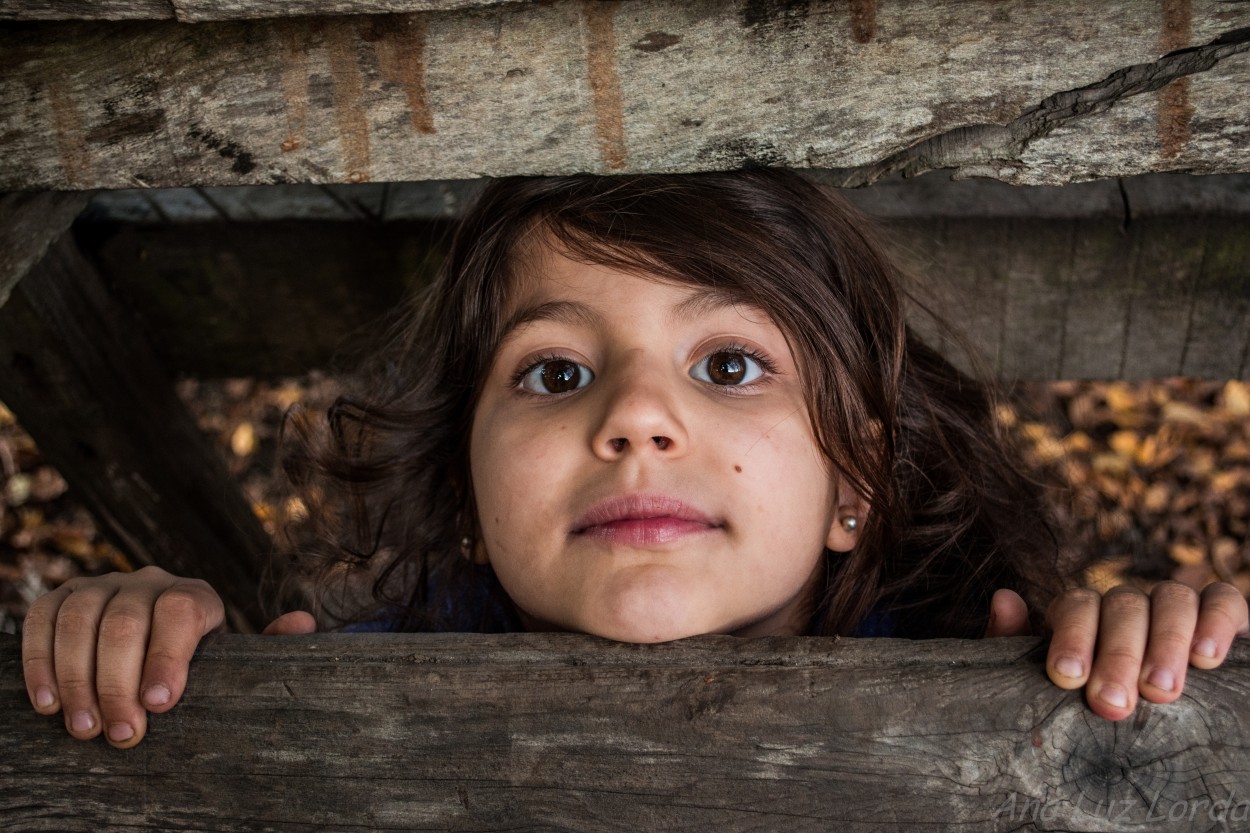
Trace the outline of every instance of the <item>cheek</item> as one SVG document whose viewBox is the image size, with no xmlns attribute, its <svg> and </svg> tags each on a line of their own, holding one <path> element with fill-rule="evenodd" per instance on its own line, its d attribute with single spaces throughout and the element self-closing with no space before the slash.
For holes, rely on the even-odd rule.
<svg viewBox="0 0 1250 833">
<path fill-rule="evenodd" d="M 559 463 L 566 455 L 559 454 L 559 446 L 568 433 L 567 426 L 559 423 L 542 426 L 527 425 L 487 412 L 475 419 L 471 439 L 470 464 L 480 522 L 488 538 L 516 540 L 515 536 L 525 533 L 528 526 L 540 523 L 549 512 L 547 503 L 559 496 L 557 486 L 561 476 Z"/>
<path fill-rule="evenodd" d="M 749 451 L 731 459 L 732 482 L 741 488 L 748 503 L 744 506 L 752 515 L 754 528 L 758 534 L 788 546 L 803 547 L 824 541 L 833 511 L 835 480 L 829 473 L 824 459 L 810 434 L 790 426 L 777 426 L 754 436 L 747 445 Z"/>
</svg>

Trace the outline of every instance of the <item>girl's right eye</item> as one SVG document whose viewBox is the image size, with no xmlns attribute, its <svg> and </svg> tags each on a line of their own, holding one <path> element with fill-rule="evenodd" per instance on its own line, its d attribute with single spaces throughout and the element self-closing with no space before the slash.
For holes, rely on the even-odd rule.
<svg viewBox="0 0 1250 833">
<path fill-rule="evenodd" d="M 558 394 L 570 392 L 586 386 L 593 380 L 594 374 L 588 367 L 566 359 L 555 358 L 541 361 L 520 372 L 516 381 L 523 389 L 531 393 L 542 395 Z"/>
</svg>

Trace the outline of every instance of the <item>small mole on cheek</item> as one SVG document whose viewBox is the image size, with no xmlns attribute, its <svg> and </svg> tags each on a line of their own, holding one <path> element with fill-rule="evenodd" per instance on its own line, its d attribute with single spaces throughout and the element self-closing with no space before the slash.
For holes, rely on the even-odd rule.
<svg viewBox="0 0 1250 833">
<path fill-rule="evenodd" d="M 735 472 L 740 473 L 742 472 L 742 467 L 739 465 L 735 464 L 734 467 Z"/>
</svg>

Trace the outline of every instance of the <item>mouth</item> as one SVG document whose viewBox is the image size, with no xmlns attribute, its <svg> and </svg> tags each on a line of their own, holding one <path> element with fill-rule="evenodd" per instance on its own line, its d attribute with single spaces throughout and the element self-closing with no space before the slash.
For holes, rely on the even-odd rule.
<svg viewBox="0 0 1250 833">
<path fill-rule="evenodd" d="M 573 524 L 571 535 L 636 546 L 648 546 L 667 543 L 692 534 L 699 534 L 722 528 L 724 524 L 706 513 L 675 498 L 657 495 L 633 495 L 606 501 L 596 505 Z"/>
</svg>

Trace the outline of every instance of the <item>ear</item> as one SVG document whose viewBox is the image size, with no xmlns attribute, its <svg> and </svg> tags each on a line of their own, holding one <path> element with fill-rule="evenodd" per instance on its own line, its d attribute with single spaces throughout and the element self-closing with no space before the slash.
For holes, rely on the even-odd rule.
<svg viewBox="0 0 1250 833">
<path fill-rule="evenodd" d="M 462 558 L 478 565 L 485 565 L 490 563 L 490 558 L 480 532 L 475 537 L 475 542 L 471 552 L 468 546 L 469 539 L 467 537 L 461 541 L 460 554 Z"/>
<path fill-rule="evenodd" d="M 837 552 L 849 552 L 859 543 L 868 518 L 868 503 L 850 489 L 841 490 L 845 498 L 839 500 L 837 510 L 829 530 L 825 545 L 829 550 Z"/>
</svg>

